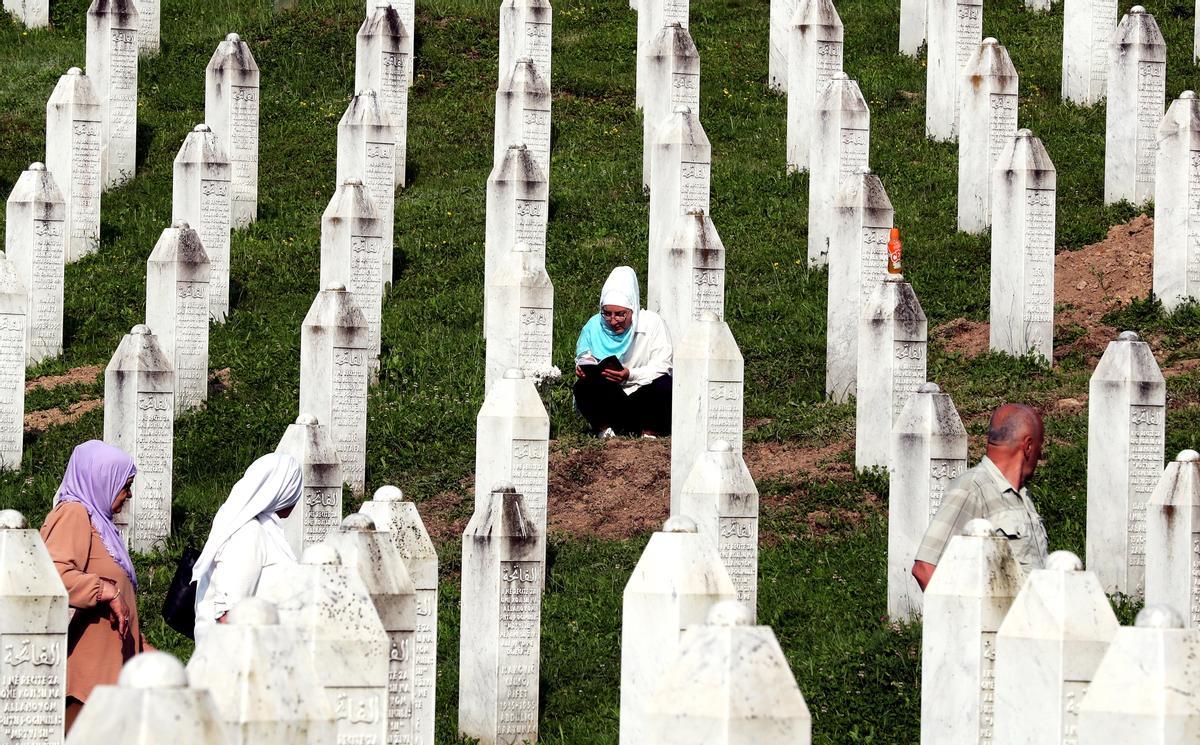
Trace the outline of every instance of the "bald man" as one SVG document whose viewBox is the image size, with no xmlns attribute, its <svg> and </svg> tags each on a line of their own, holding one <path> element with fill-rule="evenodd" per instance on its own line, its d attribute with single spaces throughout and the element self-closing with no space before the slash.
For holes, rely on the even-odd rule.
<svg viewBox="0 0 1200 745">
<path fill-rule="evenodd" d="M 998 533 L 1007 537 L 1015 557 L 1026 572 L 1043 567 L 1047 556 L 1047 537 L 1043 523 L 1024 485 L 1033 474 L 1041 456 L 1044 433 L 1043 422 L 1037 411 L 1023 404 L 1004 404 L 993 413 L 988 431 L 987 454 L 977 466 L 968 470 L 948 486 L 938 512 L 932 520 L 917 551 L 912 573 L 923 591 L 932 576 L 950 538 L 961 533 L 966 523 L 975 518 L 985 518 L 994 525 Z"/>
</svg>

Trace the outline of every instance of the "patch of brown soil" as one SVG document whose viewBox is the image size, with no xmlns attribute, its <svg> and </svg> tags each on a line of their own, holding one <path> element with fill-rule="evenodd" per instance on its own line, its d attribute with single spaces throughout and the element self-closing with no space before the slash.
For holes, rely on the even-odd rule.
<svg viewBox="0 0 1200 745">
<path fill-rule="evenodd" d="M 1161 369 L 1164 376 L 1170 377 L 1188 373 L 1200 368 L 1200 359 L 1188 359 L 1178 361 Z"/>
<path fill-rule="evenodd" d="M 1059 399 L 1053 404 L 1052 413 L 1062 415 L 1071 415 L 1079 413 L 1086 407 L 1088 398 L 1087 393 L 1077 397 L 1072 397 Z"/>
<path fill-rule="evenodd" d="M 985 322 L 978 322 L 959 317 L 935 328 L 932 333 L 932 337 L 948 352 L 962 355 L 969 358 L 985 353 L 989 347 L 989 324 Z"/>
<path fill-rule="evenodd" d="M 88 399 L 71 404 L 66 410 L 57 408 L 28 412 L 24 418 L 24 429 L 27 434 L 42 433 L 51 427 L 73 423 L 88 413 L 103 406 L 103 399 Z"/>
<path fill-rule="evenodd" d="M 225 391 L 232 387 L 233 383 L 232 373 L 230 368 L 226 367 L 215 371 L 210 374 L 208 382 L 209 389 L 208 392 L 210 396 Z"/>
<path fill-rule="evenodd" d="M 844 441 L 816 447 L 789 442 L 781 443 L 772 442 L 754 443 L 747 446 L 744 456 L 753 477 L 760 482 L 768 479 L 826 477 L 838 479 L 853 479 L 853 465 L 839 459 L 853 448 L 853 441 Z"/>
<path fill-rule="evenodd" d="M 26 385 L 26 393 L 41 389 L 50 390 L 66 385 L 80 384 L 89 385 L 96 383 L 104 368 L 99 365 L 90 365 L 73 368 L 63 374 L 42 376 L 28 381 Z"/>
</svg>

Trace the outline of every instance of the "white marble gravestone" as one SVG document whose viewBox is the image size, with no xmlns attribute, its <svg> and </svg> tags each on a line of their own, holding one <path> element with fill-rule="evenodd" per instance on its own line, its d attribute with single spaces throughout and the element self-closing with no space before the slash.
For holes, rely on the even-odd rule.
<svg viewBox="0 0 1200 745">
<path fill-rule="evenodd" d="M 356 180 L 366 187 L 376 212 L 378 233 L 371 233 L 372 237 L 379 236 L 379 251 L 382 264 L 382 283 L 388 285 L 392 282 L 394 227 L 396 133 L 390 117 L 374 90 L 365 90 L 358 93 L 351 101 L 338 126 L 338 151 L 336 175 L 336 184 L 343 185 L 350 181 Z M 378 313 L 370 312 L 364 307 L 369 319 Z M 377 290 L 376 295 L 382 295 L 382 285 Z M 348 287 L 355 288 L 355 283 L 348 282 Z M 323 234 L 326 228 L 323 218 Z"/>
<path fill-rule="evenodd" d="M 1110 48 L 1110 64 L 1107 87 L 1105 167 L 1105 205 L 1125 200 L 1140 205 L 1154 196 L 1157 134 L 1164 113 L 1166 76 L 1166 43 L 1154 19 L 1141 5 L 1135 5 L 1121 20 L 1114 32 Z"/>
<path fill-rule="evenodd" d="M 676 22 L 662 28 L 651 40 L 645 52 L 646 93 L 643 105 L 643 139 L 642 182 L 643 190 L 648 191 L 651 185 L 651 175 L 653 146 L 659 126 L 669 120 L 677 106 L 688 106 L 695 116 L 700 117 L 700 60 L 698 50 L 686 27 Z"/>
<path fill-rule="evenodd" d="M 828 257 L 828 283 L 825 390 L 831 401 L 844 402 L 857 393 L 858 327 L 860 311 L 887 273 L 887 248 L 894 217 L 894 209 L 880 178 L 865 168 L 843 180 L 834 202 L 834 222 Z"/>
<path fill-rule="evenodd" d="M 462 545 L 462 587 L 459 668 L 458 734 L 479 739 L 481 745 L 506 745 L 538 740 L 541 598 L 544 564 L 540 551 L 545 541 L 522 496 L 509 484 L 495 484 L 496 488 L 477 497 L 473 515 L 464 533 Z"/>
<path fill-rule="evenodd" d="M 503 77 L 512 70 L 518 59 L 526 57 L 531 59 L 549 88 L 552 81 L 552 58 L 551 51 L 553 10 L 549 0 L 503 0 L 500 7 L 499 20 L 499 54 L 498 58 L 499 84 L 503 84 Z"/>
<path fill-rule="evenodd" d="M 737 600 L 750 610 L 752 619 L 757 617 L 758 558 L 758 526 L 759 496 L 757 488 L 741 454 L 733 452 L 729 443 L 722 440 L 711 444 L 708 451 L 699 455 L 685 481 L 680 496 L 680 513 L 695 519 L 700 533 L 715 544 L 737 592 Z"/>
<path fill-rule="evenodd" d="M 132 456 L 137 467 L 130 504 L 116 516 L 115 522 L 121 529 L 131 550 L 145 552 L 161 548 L 171 532 L 175 375 L 173 366 L 148 326 L 136 325 L 121 341 L 105 371 L 104 422 L 104 441 L 121 449 Z"/>
<path fill-rule="evenodd" d="M 678 218 L 661 263 L 662 273 L 659 281 L 650 287 L 651 293 L 647 299 L 647 308 L 659 314 L 667 326 L 671 340 L 681 340 L 692 322 L 706 312 L 711 312 L 719 319 L 724 318 L 725 270 L 725 248 L 711 219 L 702 211 L 696 210 Z"/>
<path fill-rule="evenodd" d="M 1023 582 L 1023 573 L 1004 537 L 997 535 L 992 523 L 977 518 L 968 522 L 962 535 L 952 537 L 926 589 L 924 600 L 921 699 L 921 745 L 987 745 L 994 741 L 994 692 L 997 633 Z"/>
<path fill-rule="evenodd" d="M 647 297 L 658 296 L 659 291 L 655 286 L 665 271 L 664 265 L 668 242 L 675 231 L 680 218 L 698 210 L 710 214 L 711 145 L 696 113 L 687 106 L 677 106 L 671 115 L 659 124 L 653 138 L 650 176 Z"/>
<path fill-rule="evenodd" d="M 260 79 L 260 71 L 248 45 L 235 33 L 230 33 L 217 47 L 206 68 L 205 120 L 217 137 L 230 160 L 232 195 L 232 228 L 239 229 L 246 227 L 257 219 L 258 189 Z"/>
<path fill-rule="evenodd" d="M 511 70 L 507 71 L 496 93 L 494 140 L 494 163 L 499 164 L 510 146 L 523 144 L 527 146 L 542 173 L 548 182 L 550 174 L 551 124 L 551 96 L 548 82 L 531 58 L 522 56 L 516 60 Z"/>
<path fill-rule="evenodd" d="M 298 630 L 302 647 L 311 654 L 320 683 L 333 710 L 339 744 L 386 742 L 389 663 L 389 639 L 366 587 L 354 568 L 344 564 L 333 546 L 322 543 L 306 548 L 300 564 L 276 564 L 263 569 L 256 595 L 276 605 L 281 623 Z"/>
<path fill-rule="evenodd" d="M 1146 557 L 1147 503 L 1162 474 L 1165 447 L 1166 385 L 1150 346 L 1129 330 L 1109 344 L 1090 380 L 1088 401 L 1088 452 L 1086 565 L 1098 576 L 1106 592 L 1143 597 Z"/>
<path fill-rule="evenodd" d="M 410 55 L 405 68 L 407 86 L 411 88 L 414 78 L 415 58 L 412 54 L 416 31 L 415 22 L 415 0 L 366 0 L 366 15 L 369 20 L 375 8 L 393 8 L 399 13 L 399 19 L 409 38 L 408 42 Z"/>
<path fill-rule="evenodd" d="M 489 294 L 487 305 L 490 309 L 485 321 L 485 395 L 493 385 L 509 369 L 520 369 L 526 378 L 536 381 L 557 376 L 558 371 L 552 364 L 552 346 L 554 290 L 540 254 L 517 246 L 517 250 L 502 258 L 490 286 L 486 289 Z"/>
<path fill-rule="evenodd" d="M 1109 47 L 1117 20 L 1118 4 L 1116 0 L 1064 0 L 1063 11 L 1062 99 L 1083 106 L 1090 106 L 1104 99 L 1106 95 L 1109 69 Z"/>
<path fill-rule="evenodd" d="M 524 145 L 515 145 L 508 148 L 503 158 L 496 163 L 487 181 L 484 284 L 485 290 L 485 317 L 486 313 L 487 288 L 491 286 L 494 276 L 509 254 L 517 250 L 532 251 L 545 258 L 548 211 L 548 184 L 545 173 L 538 165 L 532 152 Z"/>
<path fill-rule="evenodd" d="M 735 599 L 736 591 L 714 542 L 699 531 L 696 522 L 687 515 L 677 515 L 667 520 L 661 531 L 653 533 L 623 590 L 620 707 L 620 742 L 624 745 L 649 745 L 656 742 L 650 735 L 647 705 L 670 661 L 677 656 L 681 634 L 689 627 L 703 623 L 712 607 L 719 602 Z"/>
<path fill-rule="evenodd" d="M 365 464 L 368 385 L 371 367 L 371 353 L 368 325 L 365 317 L 353 300 L 352 295 L 342 283 L 332 283 L 316 296 L 303 322 L 301 337 L 300 411 L 311 414 L 328 427 L 337 451 L 344 479 L 354 495 L 365 493 Z"/>
<path fill-rule="evenodd" d="M 1170 106 L 1158 129 L 1157 139 L 1154 204 L 1153 292 L 1167 311 L 1173 310 L 1189 298 L 1200 299 L 1200 102 L 1193 91 L 1186 90 Z"/>
<path fill-rule="evenodd" d="M 832 0 L 798 0 L 794 16 L 789 20 L 787 66 L 787 128 L 786 159 L 788 172 L 808 171 L 810 163 L 810 154 L 816 120 L 816 106 L 819 93 L 832 76 L 843 71 L 844 27 Z"/>
<path fill-rule="evenodd" d="M 1147 538 L 1145 577 L 1145 595 L 1147 604 L 1163 604 L 1176 609 L 1182 614 L 1186 628 L 1200 628 L 1200 455 L 1194 450 L 1183 450 L 1167 467 L 1149 500 L 1146 520 Z"/>
<path fill-rule="evenodd" d="M 68 612 L 67 594 L 57 570 L 37 530 L 30 529 L 20 512 L 0 509 L 0 649 L 4 655 L 0 665 L 0 686 L 6 741 L 18 745 L 29 743 L 61 745 L 65 702 Z"/>
<path fill-rule="evenodd" d="M 83 745 L 99 742 L 133 745 L 157 745 L 168 742 L 178 745 L 227 745 L 229 741 L 213 696 L 208 690 L 190 688 L 183 663 L 172 655 L 156 650 L 138 654 L 126 662 L 115 685 L 99 685 L 94 688 L 66 740 L 67 745 Z"/>
<path fill-rule="evenodd" d="M 1078 557 L 1067 551 L 1057 551 L 1048 558 L 1045 568 L 1032 571 L 1008 612 L 996 636 L 994 734 L 993 745 L 1025 745 L 1035 743 L 1070 745 L 1077 742 L 1079 704 L 1119 624 L 1096 575 L 1085 571 Z"/>
<path fill-rule="evenodd" d="M 971 55 L 963 69 L 960 84 L 959 119 L 957 227 L 961 231 L 979 235 L 992 223 L 990 190 L 993 170 L 1002 152 L 1017 132 L 1018 75 L 1005 47 L 990 37 L 985 39 Z"/>
<path fill-rule="evenodd" d="M 926 380 L 927 352 L 927 319 L 915 294 L 901 274 L 888 274 L 884 282 L 878 285 L 859 313 L 855 455 L 856 469 L 888 466 L 892 427 L 909 398 Z"/>
<path fill-rule="evenodd" d="M 344 478 L 337 450 L 328 427 L 311 414 L 301 414 L 294 424 L 288 426 L 275 451 L 290 455 L 300 464 L 302 471 L 303 494 L 292 513 L 284 522 L 285 535 L 294 553 L 298 556 L 309 546 L 322 541 L 341 522 Z"/>
<path fill-rule="evenodd" d="M 768 86 L 770 90 L 786 93 L 789 89 L 789 64 L 791 24 L 798 0 L 770 0 L 769 17 Z"/>
<path fill-rule="evenodd" d="M 643 108 L 647 97 L 646 84 L 646 54 L 652 41 L 663 27 L 678 23 L 685 29 L 689 27 L 690 0 L 638 0 L 636 51 L 636 75 L 635 104 L 638 109 Z"/>
<path fill-rule="evenodd" d="M 404 500 L 402 492 L 394 486 L 385 486 L 376 490 L 373 499 L 363 503 L 359 510 L 374 521 L 377 529 L 384 531 L 400 552 L 415 587 L 416 603 L 416 624 L 414 644 L 413 744 L 418 745 L 434 745 L 434 733 L 437 667 L 438 556 L 414 502 Z"/>
<path fill-rule="evenodd" d="M 26 359 L 24 350 L 27 331 L 28 295 L 14 264 L 0 253 L 0 470 L 20 470 L 23 446 Z"/>
<path fill-rule="evenodd" d="M 4 0 L 3 9 L 13 16 L 16 21 L 28 28 L 43 28 L 49 26 L 49 12 L 50 0 Z"/>
<path fill-rule="evenodd" d="M 744 359 L 727 324 L 709 310 L 691 323 L 683 338 L 675 342 L 672 382 L 671 493 L 671 515 L 681 514 L 680 498 L 684 482 L 699 457 L 718 441 L 726 441 L 735 453 L 742 453 L 743 425 Z"/>
<path fill-rule="evenodd" d="M 332 706 L 324 695 L 312 656 L 304 647 L 299 631 L 293 627 L 281 625 L 275 604 L 251 595 L 241 601 L 228 614 L 228 623 L 211 625 L 199 641 L 186 667 L 189 685 L 197 689 L 206 689 L 212 695 L 230 745 L 329 745 L 336 737 Z"/>
<path fill-rule="evenodd" d="M 101 108 L 100 160 L 101 166 L 101 190 L 123 185 L 135 175 L 137 133 L 139 29 L 140 22 L 135 0 L 92 0 L 87 16 L 86 53 L 86 73 L 93 83 Z"/>
<path fill-rule="evenodd" d="M 477 417 L 475 480 L 475 495 L 477 507 L 500 483 L 509 483 L 521 494 L 528 519 L 536 526 L 539 543 L 537 558 L 543 562 L 545 554 L 544 538 L 547 534 L 549 438 L 549 418 L 533 380 L 525 377 L 519 370 L 511 369 L 492 384 Z"/>
<path fill-rule="evenodd" d="M 369 12 L 356 36 L 356 51 L 355 84 L 358 91 L 376 91 L 380 108 L 386 112 L 393 128 L 395 145 L 393 159 L 394 170 L 393 185 L 406 185 L 406 166 L 408 101 L 414 40 L 408 28 L 404 24 L 398 11 L 393 6 L 381 6 Z"/>
<path fill-rule="evenodd" d="M 927 3 L 920 0 L 901 0 L 900 7 L 899 36 L 899 52 L 903 55 L 916 58 L 922 45 L 926 44 L 927 20 Z"/>
<path fill-rule="evenodd" d="M 332 283 L 344 284 L 351 294 L 355 304 L 362 312 L 367 322 L 372 369 L 378 369 L 381 344 L 382 301 L 386 282 L 390 281 L 386 258 L 391 252 L 391 214 L 379 209 L 372 193 L 357 176 L 341 181 L 322 216 L 320 278 L 321 286 L 327 287 Z"/>
<path fill-rule="evenodd" d="M 937 141 L 954 141 L 958 134 L 958 112 L 963 70 L 982 40 L 983 0 L 929 0 L 927 7 L 926 29 L 927 37 L 927 78 L 925 131 L 928 138 Z"/>
<path fill-rule="evenodd" d="M 941 503 L 948 485 L 968 468 L 968 436 L 952 400 L 937 384 L 925 382 L 910 396 L 895 421 L 890 434 L 888 520 L 888 617 L 908 623 L 922 614 L 923 593 L 910 573 L 917 549 Z"/>
<path fill-rule="evenodd" d="M 650 740 L 654 745 L 811 745 L 811 714 L 775 635 L 769 626 L 754 626 L 753 615 L 736 601 L 725 601 L 713 607 L 703 625 L 692 626 L 683 632 L 677 655 L 668 663 L 650 700 Z"/>
<path fill-rule="evenodd" d="M 1054 278 L 1056 233 L 1057 172 L 1042 142 L 1027 129 L 1020 129 L 1002 149 L 990 175 L 992 211 L 989 345 L 991 349 L 1015 356 L 1036 355 L 1049 364 L 1053 359 Z"/>
<path fill-rule="evenodd" d="M 134 0 L 139 15 L 138 36 L 138 46 L 139 54 L 143 56 L 150 56 L 159 54 L 161 43 L 161 13 L 160 0 Z"/>
<path fill-rule="evenodd" d="M 46 104 L 46 167 L 54 177 L 65 202 L 67 231 L 66 261 L 74 261 L 98 250 L 100 234 L 101 181 L 100 174 L 101 134 L 101 106 L 91 79 L 76 67 L 72 67 L 59 80 Z"/>
<path fill-rule="evenodd" d="M 1179 745 L 1200 741 L 1200 713 L 1195 704 L 1196 681 L 1200 675 L 1200 630 L 1184 628 L 1179 614 L 1168 606 L 1148 606 L 1138 614 L 1135 627 L 1121 627 L 1116 633 L 1080 704 L 1078 745 Z"/>
<path fill-rule="evenodd" d="M 64 271 L 67 241 L 66 204 L 53 176 L 42 163 L 33 163 L 20 175 L 6 202 L 5 251 L 28 294 L 26 334 L 24 349 L 26 362 L 29 366 L 62 353 L 63 333 Z"/>
<path fill-rule="evenodd" d="M 184 222 L 176 222 L 173 226 L 164 230 L 149 257 L 146 272 L 146 324 L 153 332 L 163 353 L 173 366 L 175 373 L 174 403 L 176 415 L 203 405 L 208 394 L 210 262 L 198 232 Z"/>
<path fill-rule="evenodd" d="M 414 743 L 414 722 L 415 630 L 417 621 L 416 592 L 403 558 L 386 532 L 378 531 L 370 517 L 361 513 L 354 513 L 343 520 L 340 527 L 328 537 L 327 542 L 336 549 L 344 565 L 356 569 L 370 596 L 388 637 L 387 743 Z"/>
<path fill-rule="evenodd" d="M 846 179 L 869 167 L 870 131 L 870 111 L 856 81 L 850 79 L 841 71 L 832 74 L 817 95 L 809 162 L 810 171 L 808 217 L 808 262 L 810 266 L 826 266 L 836 222 L 835 200 L 840 187 Z"/>
<path fill-rule="evenodd" d="M 174 161 L 172 201 L 172 222 L 187 222 L 197 231 L 210 262 L 209 301 L 209 316 L 214 322 L 223 323 L 229 311 L 231 208 L 231 166 L 222 143 L 206 124 L 199 124 L 188 134 Z"/>
</svg>

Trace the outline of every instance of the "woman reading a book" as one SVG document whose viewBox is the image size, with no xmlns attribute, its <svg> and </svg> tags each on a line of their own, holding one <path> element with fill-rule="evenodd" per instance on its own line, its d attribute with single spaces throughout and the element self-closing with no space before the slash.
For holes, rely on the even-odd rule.
<svg viewBox="0 0 1200 745">
<path fill-rule="evenodd" d="M 656 313 L 641 308 L 637 276 L 631 267 L 621 266 L 613 270 L 602 288 L 598 313 L 590 318 L 582 329 L 576 348 L 576 383 L 573 390 L 576 406 L 598 436 L 637 435 L 652 437 L 669 433 L 671 424 L 672 346 L 667 326 Z"/>
</svg>

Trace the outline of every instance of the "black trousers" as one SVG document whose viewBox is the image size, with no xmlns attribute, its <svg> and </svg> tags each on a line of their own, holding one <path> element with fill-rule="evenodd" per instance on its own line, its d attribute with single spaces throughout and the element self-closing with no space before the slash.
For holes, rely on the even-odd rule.
<svg viewBox="0 0 1200 745">
<path fill-rule="evenodd" d="M 669 434 L 671 425 L 671 409 L 672 375 L 665 374 L 627 396 L 620 384 L 603 379 L 577 379 L 574 388 L 574 398 L 577 410 L 587 419 L 594 431 L 598 432 L 610 427 L 618 434 L 635 435 L 650 432 L 657 434 Z"/>
</svg>

